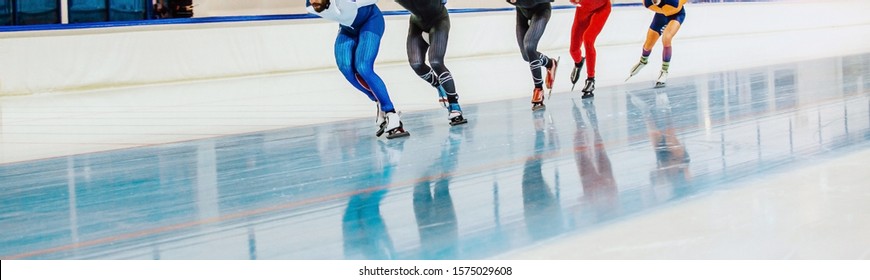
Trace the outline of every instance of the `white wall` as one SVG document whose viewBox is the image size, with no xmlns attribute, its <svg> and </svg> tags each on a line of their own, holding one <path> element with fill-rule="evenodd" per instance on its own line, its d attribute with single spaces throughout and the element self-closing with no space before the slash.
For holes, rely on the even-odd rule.
<svg viewBox="0 0 870 280">
<path fill-rule="evenodd" d="M 159 25 L 63 30 L 0 33 L 0 95 L 26 95 L 105 87 L 220 78 L 330 68 L 334 67 L 332 43 L 337 29 L 336 24 L 318 19 L 298 20 Z M 679 39 L 713 37 L 752 33 L 870 24 L 870 17 L 866 16 L 870 1 L 824 1 L 813 2 L 718 4 L 704 4 L 688 5 L 686 23 L 678 35 Z M 509 54 L 517 53 L 513 12 L 471 13 L 451 15 L 452 27 L 448 58 Z M 598 41 L 599 46 L 627 44 L 639 44 L 643 39 L 652 14 L 643 7 L 616 7 Z M 406 62 L 405 43 L 408 16 L 392 16 L 387 18 L 387 31 L 384 37 L 378 63 L 402 63 Z M 541 50 L 563 50 L 567 48 L 573 10 L 555 10 L 540 46 Z M 725 48 L 715 51 L 729 51 Z"/>
</svg>

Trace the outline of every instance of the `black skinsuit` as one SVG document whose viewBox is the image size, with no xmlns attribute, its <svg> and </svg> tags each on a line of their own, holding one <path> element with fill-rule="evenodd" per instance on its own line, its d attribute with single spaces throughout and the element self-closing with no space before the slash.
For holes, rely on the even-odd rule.
<svg viewBox="0 0 870 280">
<path fill-rule="evenodd" d="M 447 94 L 448 103 L 458 103 L 458 97 L 453 79 L 448 68 L 444 64 L 444 57 L 446 53 L 450 23 L 448 12 L 442 0 L 394 0 L 411 13 L 407 42 L 407 51 L 409 63 L 418 76 L 435 87 L 442 86 Z M 428 33 L 428 44 L 423 37 L 423 32 Z M 429 65 L 425 64 L 427 52 L 429 57 Z"/>
</svg>

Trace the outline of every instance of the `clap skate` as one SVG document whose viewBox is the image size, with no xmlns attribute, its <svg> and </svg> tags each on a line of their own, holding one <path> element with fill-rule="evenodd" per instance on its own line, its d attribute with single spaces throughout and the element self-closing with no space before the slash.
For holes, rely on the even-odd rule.
<svg viewBox="0 0 870 280">
<path fill-rule="evenodd" d="M 557 68 L 559 63 L 560 57 L 558 57 L 554 60 L 550 60 L 552 61 L 552 65 L 553 66 L 545 68 L 547 69 L 547 75 L 545 80 L 545 84 L 548 89 L 548 100 L 550 96 L 551 96 L 556 75 Z"/>
<path fill-rule="evenodd" d="M 532 105 L 532 110 L 535 111 L 540 110 L 545 108 L 545 106 L 543 102 L 543 89 L 541 88 L 535 88 L 533 92 L 532 101 L 531 99 Z"/>
<path fill-rule="evenodd" d="M 458 103 L 451 103 L 453 104 L 449 104 L 448 108 L 449 114 L 448 113 L 448 118 L 450 121 L 449 125 L 453 126 L 467 123 L 469 121 L 463 117 L 461 109 Z"/>
<path fill-rule="evenodd" d="M 581 71 L 585 62 L 585 57 L 583 57 L 579 63 L 578 62 L 573 69 L 570 78 L 572 85 L 571 91 L 573 91 L 576 85 L 576 84 L 579 80 L 581 73 Z"/>
<path fill-rule="evenodd" d="M 656 88 L 661 88 L 666 86 L 666 84 L 668 76 L 668 72 L 665 70 L 661 70 L 660 74 L 656 82 L 655 87 Z"/>
<path fill-rule="evenodd" d="M 647 62 L 641 60 L 631 68 L 630 75 L 625 81 L 627 81 L 632 77 L 639 73 L 639 72 L 643 67 L 647 65 Z"/>
<path fill-rule="evenodd" d="M 401 137 L 405 137 L 410 135 L 410 133 L 403 129 L 403 125 L 400 119 L 400 115 L 394 112 L 390 112 L 385 114 L 385 125 L 384 129 L 387 134 L 386 139 L 392 139 Z"/>
<path fill-rule="evenodd" d="M 593 92 L 595 89 L 595 79 L 593 78 L 586 78 L 584 88 L 582 89 L 583 95 L 580 97 L 583 99 L 594 97 L 594 93 Z"/>
<path fill-rule="evenodd" d="M 383 112 L 380 108 L 380 104 L 376 102 L 377 108 L 376 123 L 379 127 L 379 128 L 376 133 L 376 137 L 380 137 L 385 131 L 385 128 L 387 124 L 385 116 L 385 112 Z"/>
</svg>

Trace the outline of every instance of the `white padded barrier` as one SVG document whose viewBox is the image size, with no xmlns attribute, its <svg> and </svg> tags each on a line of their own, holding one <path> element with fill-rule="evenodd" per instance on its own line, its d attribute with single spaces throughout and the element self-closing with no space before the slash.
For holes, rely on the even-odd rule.
<svg viewBox="0 0 870 280">
<path fill-rule="evenodd" d="M 152 25 L 38 31 L 0 32 L 0 95 L 28 95 L 96 88 L 223 78 L 334 68 L 333 43 L 338 25 L 319 19 L 285 20 Z M 688 4 L 686 22 L 677 39 L 703 38 L 844 26 L 870 25 L 870 1 L 843 0 L 839 1 L 796 1 L 749 3 Z M 463 13 L 453 14 L 448 58 L 475 57 L 494 55 L 518 54 L 514 29 L 514 11 Z M 640 46 L 653 13 L 640 6 L 616 6 L 598 40 L 598 46 L 630 44 Z M 408 16 L 389 16 L 377 64 L 406 63 L 405 40 Z M 554 12 L 539 48 L 543 50 L 566 51 L 574 9 L 559 9 Z M 715 51 L 729 51 L 727 46 Z"/>
</svg>

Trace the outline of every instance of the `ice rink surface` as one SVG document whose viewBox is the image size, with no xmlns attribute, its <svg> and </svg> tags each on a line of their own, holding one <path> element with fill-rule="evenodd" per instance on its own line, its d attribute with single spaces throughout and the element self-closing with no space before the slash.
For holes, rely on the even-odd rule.
<svg viewBox="0 0 870 280">
<path fill-rule="evenodd" d="M 731 62 L 705 63 L 710 56 L 703 48 L 736 38 L 712 38 L 684 42 L 676 52 L 668 87 L 655 89 L 651 80 L 658 71 L 655 59 L 635 80 L 621 83 L 640 46 L 605 46 L 600 49 L 600 80 L 595 99 L 581 100 L 567 82 L 570 63 L 564 63 L 546 110 L 532 113 L 527 95 L 527 69 L 517 55 L 457 60 L 454 71 L 469 124 L 450 127 L 431 90 L 415 78 L 406 64 L 381 67 L 411 137 L 391 140 L 375 138 L 374 106 L 347 85 L 342 92 L 318 91 L 318 83 L 344 83 L 335 69 L 294 74 L 19 97 L 0 98 L 0 259 L 748 259 L 869 259 L 870 251 L 870 49 L 866 45 L 801 56 L 785 47 L 778 57 L 753 52 L 716 54 Z M 483 63 L 508 77 L 504 82 L 461 78 Z M 790 44 L 788 32 L 737 38 L 753 44 Z M 825 38 L 843 38 L 870 33 L 863 27 L 812 31 Z M 320 107 L 297 93 L 342 96 L 335 107 Z M 425 102 L 407 101 L 410 94 L 431 95 Z M 680 69 L 677 58 L 685 60 L 707 56 Z M 388 81 L 400 75 L 411 76 L 406 83 Z M 498 97 L 504 87 L 512 87 L 514 92 Z"/>
</svg>

